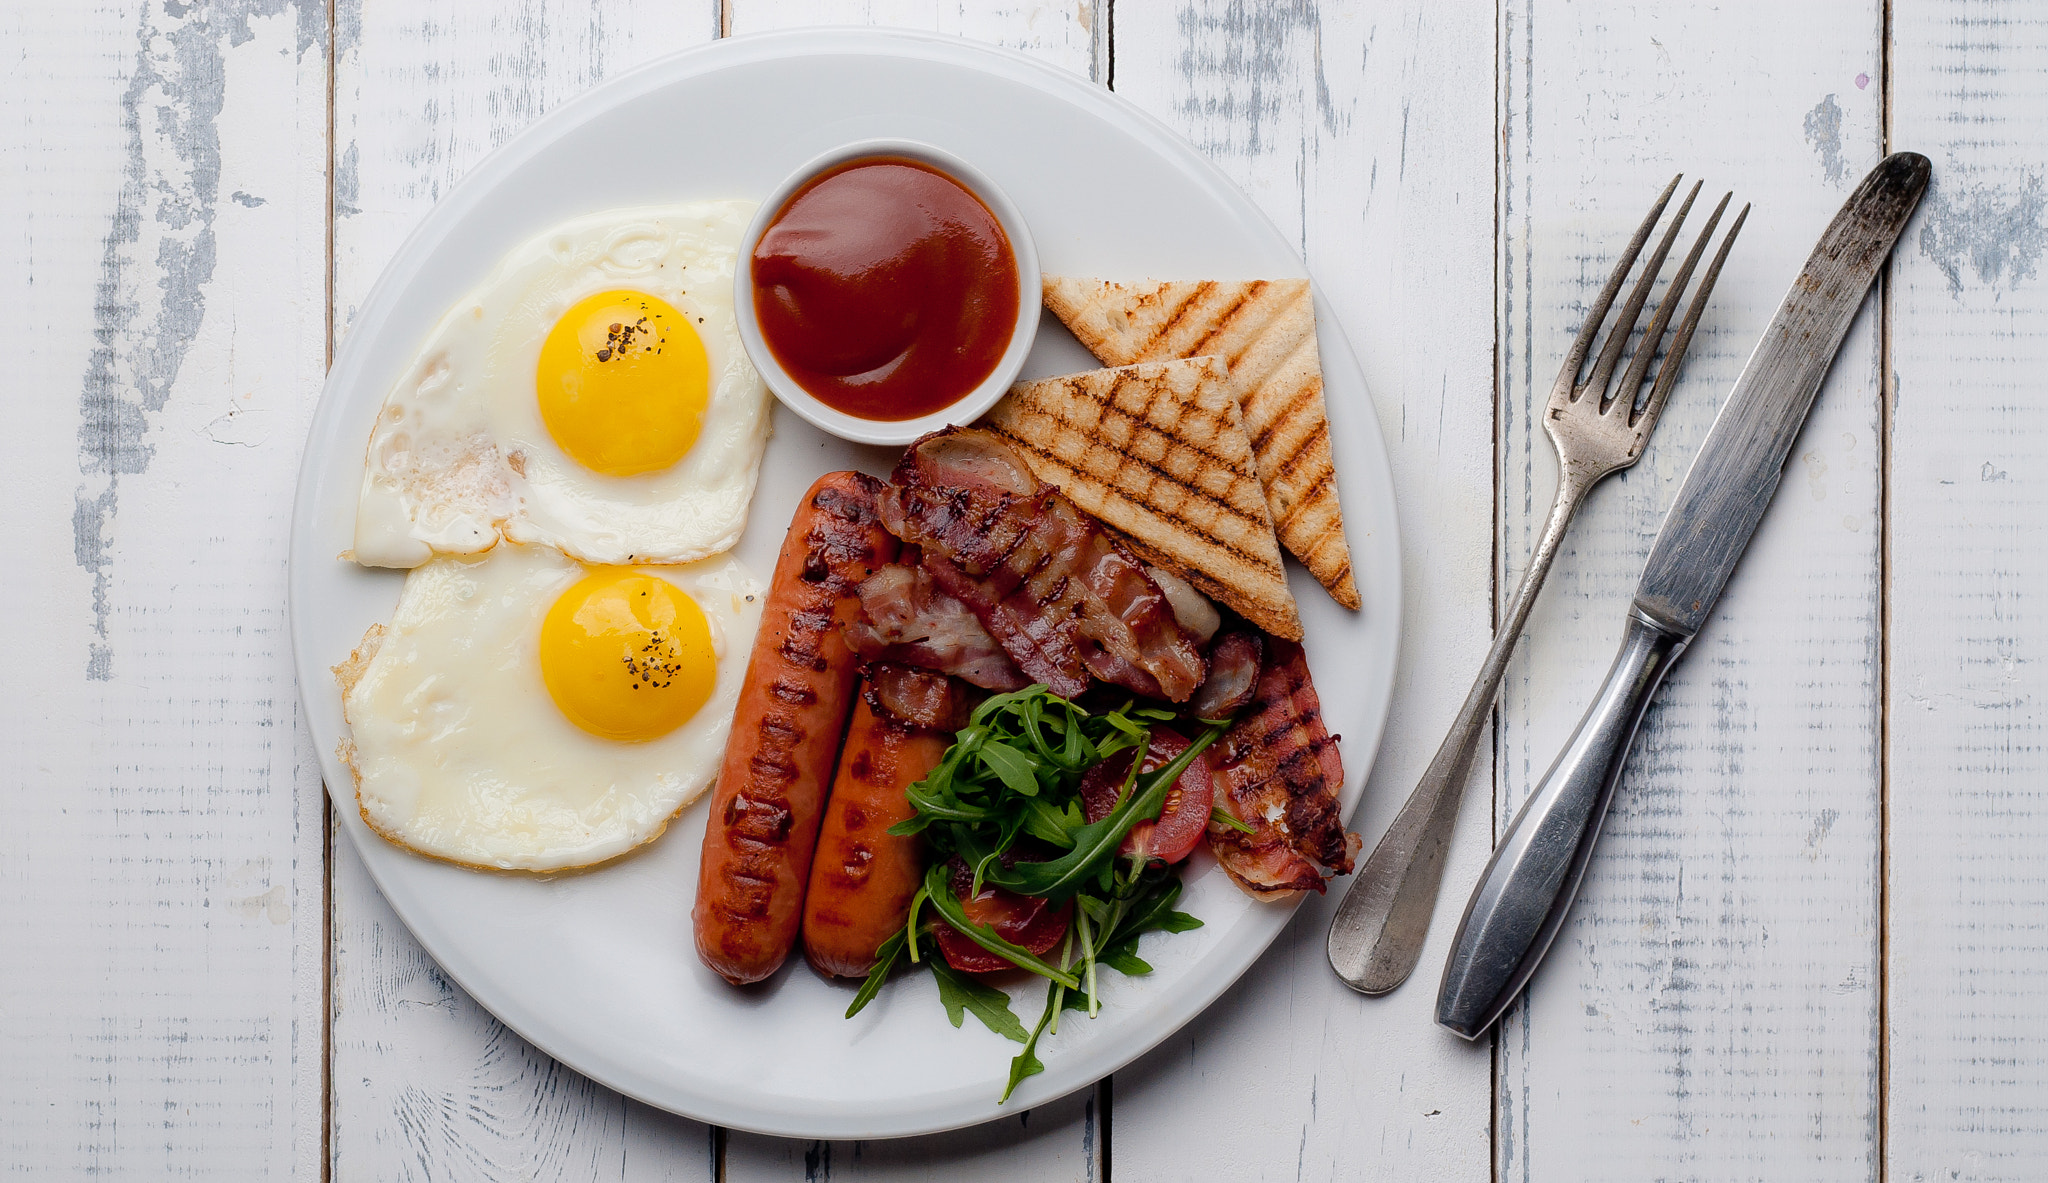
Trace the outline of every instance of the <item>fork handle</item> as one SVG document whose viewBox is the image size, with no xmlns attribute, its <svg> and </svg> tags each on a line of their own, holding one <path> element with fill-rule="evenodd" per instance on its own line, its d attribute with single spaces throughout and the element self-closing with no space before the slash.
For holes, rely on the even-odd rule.
<svg viewBox="0 0 2048 1183">
<path fill-rule="evenodd" d="M 1436 1021 L 1466 1039 L 1476 1039 L 1506 1010 L 1527 982 L 1560 930 L 1583 876 L 1638 725 L 1651 698 L 1690 639 L 1631 610 L 1620 650 L 1596 699 L 1545 778 L 1502 835 L 1462 918 L 1439 992 Z"/>
<path fill-rule="evenodd" d="M 1408 977 L 1419 960 L 1441 882 L 1444 862 L 1467 776 L 1518 639 L 1571 522 L 1596 479 L 1567 464 L 1536 549 L 1476 679 L 1439 750 L 1390 827 L 1359 870 L 1331 925 L 1327 945 L 1329 959 L 1338 976 L 1354 989 L 1372 996 L 1392 991 Z"/>
</svg>

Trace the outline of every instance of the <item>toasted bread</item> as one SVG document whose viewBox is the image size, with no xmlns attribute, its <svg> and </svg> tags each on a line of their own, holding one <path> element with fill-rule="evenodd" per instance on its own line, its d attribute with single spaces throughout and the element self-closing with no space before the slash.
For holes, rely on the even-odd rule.
<svg viewBox="0 0 2048 1183">
<path fill-rule="evenodd" d="M 1019 384 L 990 414 L 985 424 L 1014 443 L 1040 480 L 1059 486 L 1075 504 L 1124 535 L 1141 558 L 1183 574 L 1194 586 L 1273 635 L 1298 640 L 1302 630 L 1239 409 L 1220 360 L 1202 357 L 1103 370 Z"/>
<path fill-rule="evenodd" d="M 1064 277 L 1044 279 L 1045 303 L 1106 366 L 1210 355 L 1225 360 L 1232 391 L 1238 401 L 1279 538 L 1344 607 L 1361 607 L 1344 532 L 1329 441 L 1311 293 L 1308 280 L 1119 283 Z"/>
</svg>

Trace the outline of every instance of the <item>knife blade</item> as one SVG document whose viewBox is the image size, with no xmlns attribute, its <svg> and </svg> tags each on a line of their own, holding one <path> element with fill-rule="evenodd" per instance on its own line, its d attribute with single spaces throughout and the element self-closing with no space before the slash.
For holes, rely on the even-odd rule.
<svg viewBox="0 0 2048 1183">
<path fill-rule="evenodd" d="M 1439 993 L 1437 1022 L 1469 1040 L 1483 1034 L 1520 993 L 1561 928 L 1588 862 L 1638 723 L 1666 673 L 1709 617 L 1777 489 L 1789 451 L 1867 292 L 1928 185 L 1932 164 L 1922 155 L 1903 151 L 1887 157 L 1860 183 L 1822 235 L 1742 372 L 1682 483 L 1650 553 L 1626 622 L 1622 647 L 1598 696 L 1544 780 L 1503 834 L 1461 919 Z"/>
<path fill-rule="evenodd" d="M 1686 637 L 1699 632 L 1777 489 L 1791 446 L 1875 276 L 1927 185 L 1932 167 L 1925 156 L 1900 152 L 1884 160 L 1858 187 L 1828 227 L 1740 376 L 1680 488 L 1651 551 L 1633 603 L 1637 610 Z"/>
</svg>

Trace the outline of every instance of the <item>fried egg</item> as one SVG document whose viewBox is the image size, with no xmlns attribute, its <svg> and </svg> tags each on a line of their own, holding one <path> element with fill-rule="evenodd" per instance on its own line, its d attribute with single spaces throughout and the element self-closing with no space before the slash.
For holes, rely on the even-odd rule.
<svg viewBox="0 0 2048 1183">
<path fill-rule="evenodd" d="M 390 625 L 375 627 L 350 662 L 337 668 L 351 737 L 342 754 L 356 774 L 358 803 L 364 820 L 387 839 L 421 853 L 475 867 L 533 871 L 561 870 L 609 860 L 651 840 L 711 783 L 719 767 L 761 610 L 762 584 L 731 557 L 663 567 L 588 566 L 549 548 L 507 543 L 477 557 L 438 557 L 410 571 Z"/>
<path fill-rule="evenodd" d="M 565 222 L 519 247 L 435 325 L 384 403 L 368 444 L 352 557 L 369 566 L 414 568 L 434 555 L 483 553 L 502 540 L 553 546 L 589 563 L 685 563 L 723 552 L 741 535 L 770 426 L 768 393 L 740 342 L 731 300 L 738 245 L 754 204 L 726 201 L 615 210 Z"/>
</svg>

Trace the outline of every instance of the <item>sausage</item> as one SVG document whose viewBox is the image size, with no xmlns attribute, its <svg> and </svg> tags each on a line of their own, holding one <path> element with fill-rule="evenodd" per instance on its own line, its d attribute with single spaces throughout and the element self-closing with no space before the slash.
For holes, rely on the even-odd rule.
<svg viewBox="0 0 2048 1183">
<path fill-rule="evenodd" d="M 877 947 L 904 926 L 911 900 L 922 882 L 925 862 L 922 837 L 888 835 L 888 827 L 913 815 L 904 790 L 936 767 L 952 741 L 952 734 L 913 726 L 879 713 L 864 699 L 856 704 L 823 822 L 805 900 L 802 931 L 806 955 L 813 967 L 827 976 L 862 977 L 873 967 Z"/>
<path fill-rule="evenodd" d="M 778 970 L 796 940 L 817 831 L 853 697 L 858 662 L 846 648 L 841 627 L 860 608 L 855 586 L 897 554 L 898 542 L 881 526 L 875 506 L 882 482 L 855 471 L 821 476 L 802 500 L 777 560 L 707 821 L 698 891 L 693 913 L 696 946 L 703 963 L 734 984 L 760 981 Z"/>
</svg>

